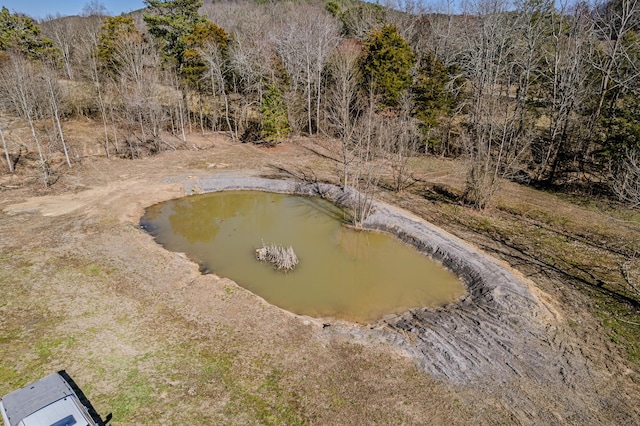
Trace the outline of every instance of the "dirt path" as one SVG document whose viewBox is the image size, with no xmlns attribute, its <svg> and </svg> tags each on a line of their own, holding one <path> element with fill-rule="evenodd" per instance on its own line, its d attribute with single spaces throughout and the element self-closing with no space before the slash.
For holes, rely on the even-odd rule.
<svg viewBox="0 0 640 426">
<path fill-rule="evenodd" d="M 65 368 L 87 392 L 100 412 L 114 411 L 114 424 L 178 424 L 195 419 L 205 423 L 242 424 L 297 423 L 330 424 L 518 423 L 527 424 L 640 424 L 639 392 L 622 360 L 605 347 L 589 347 L 563 318 L 562 306 L 531 283 L 520 278 L 459 240 L 395 208 L 381 206 L 369 226 L 395 230 L 405 239 L 461 273 L 471 291 L 461 303 L 437 310 L 415 310 L 364 328 L 336 321 L 298 317 L 270 305 L 224 278 L 200 275 L 196 266 L 182 255 L 165 251 L 137 226 L 146 206 L 195 191 L 210 190 L 215 182 L 230 182 L 229 177 L 273 175 L 278 167 L 312 167 L 319 174 L 330 174 L 331 166 L 298 144 L 271 150 L 201 138 L 194 141 L 197 150 L 173 152 L 138 161 L 95 159 L 67 178 L 59 194 L 31 197 L 27 191 L 4 192 L 0 198 L 0 252 L 4 266 L 0 271 L 4 302 L 0 302 L 0 371 L 3 393 L 52 369 Z"/>
</svg>

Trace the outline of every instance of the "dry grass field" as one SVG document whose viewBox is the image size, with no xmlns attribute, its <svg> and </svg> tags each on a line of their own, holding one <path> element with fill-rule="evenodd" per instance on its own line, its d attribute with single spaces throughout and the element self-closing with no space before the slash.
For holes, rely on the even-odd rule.
<svg viewBox="0 0 640 426">
<path fill-rule="evenodd" d="M 92 155 L 91 136 L 100 133 L 88 123 L 78 123 L 69 139 L 82 159 L 69 170 L 59 167 L 59 180 L 46 191 L 39 185 L 32 170 L 18 170 L 16 177 L 0 176 L 0 395 L 54 371 L 65 369 L 82 388 L 102 417 L 112 411 L 114 424 L 350 424 L 543 424 L 549 418 L 562 425 L 579 422 L 559 409 L 544 388 L 523 377 L 502 384 L 488 378 L 474 386 L 437 381 L 415 366 L 412 359 L 389 343 L 368 338 L 362 327 L 330 320 L 332 327 L 323 327 L 323 320 L 296 316 L 271 305 L 223 277 L 199 274 L 198 267 L 183 255 L 166 251 L 138 226 L 146 206 L 185 195 L 183 181 L 227 171 L 255 176 L 312 175 L 319 180 L 335 181 L 335 164 L 317 152 L 331 153 L 329 141 L 293 140 L 271 149 L 231 141 L 220 135 L 191 135 L 185 148 L 133 161 Z M 558 312 L 558 332 L 569 351 L 577 353 L 594 378 L 589 388 L 566 377 L 568 397 L 585 406 L 597 401 L 584 416 L 593 424 L 637 424 L 640 420 L 640 306 L 624 279 L 639 280 L 640 259 L 629 255 L 640 251 L 640 214 L 606 202 L 548 192 L 505 182 L 493 205 L 485 211 L 474 211 L 456 201 L 464 182 L 464 166 L 458 162 L 420 156 L 411 164 L 416 183 L 403 193 L 380 192 L 377 197 L 412 212 L 462 238 L 530 279 L 546 302 Z"/>
</svg>

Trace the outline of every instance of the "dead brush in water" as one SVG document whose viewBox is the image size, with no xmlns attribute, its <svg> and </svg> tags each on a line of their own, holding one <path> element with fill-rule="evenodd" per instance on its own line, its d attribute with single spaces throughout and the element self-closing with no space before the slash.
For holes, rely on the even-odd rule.
<svg viewBox="0 0 640 426">
<path fill-rule="evenodd" d="M 278 270 L 282 270 L 289 271 L 295 269 L 295 268 L 299 261 L 291 245 L 287 248 L 275 244 L 267 245 L 263 242 L 263 247 L 256 249 L 256 258 L 261 261 L 266 261 L 270 263 Z"/>
</svg>

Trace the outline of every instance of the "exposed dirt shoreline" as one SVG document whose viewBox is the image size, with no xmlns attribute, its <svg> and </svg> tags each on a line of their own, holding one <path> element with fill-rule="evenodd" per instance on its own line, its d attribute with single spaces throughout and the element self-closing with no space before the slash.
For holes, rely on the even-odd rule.
<svg viewBox="0 0 640 426">
<path fill-rule="evenodd" d="M 389 316 L 376 325 L 385 325 L 394 331 L 390 339 L 410 353 L 424 370 L 436 377 L 462 384 L 467 384 L 487 374 L 505 381 L 512 375 L 521 376 L 514 352 L 514 346 L 523 347 L 518 341 L 524 330 L 533 335 L 540 335 L 553 317 L 550 309 L 537 300 L 524 283 L 496 261 L 455 237 L 407 212 L 376 200 L 372 213 L 362 225 L 366 229 L 383 231 L 389 233 L 434 259 L 453 272 L 465 283 L 468 293 L 460 302 L 438 309 L 415 309 L 399 316 Z M 355 194 L 351 191 L 344 192 L 334 185 L 247 177 L 225 173 L 184 182 L 187 194 L 198 192 L 208 193 L 229 190 L 258 190 L 299 195 L 320 196 L 331 201 L 349 204 L 355 202 Z M 465 340 L 464 345 L 457 341 L 456 334 Z M 415 336 L 407 339 L 405 332 Z M 492 324 L 491 329 L 484 326 L 488 323 Z"/>
</svg>

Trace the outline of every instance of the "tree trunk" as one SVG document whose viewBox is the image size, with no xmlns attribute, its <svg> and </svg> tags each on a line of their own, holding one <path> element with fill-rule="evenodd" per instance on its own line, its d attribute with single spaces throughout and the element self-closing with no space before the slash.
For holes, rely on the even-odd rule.
<svg viewBox="0 0 640 426">
<path fill-rule="evenodd" d="M 13 163 L 11 162 L 9 153 L 7 145 L 5 139 L 4 134 L 1 123 L 0 126 L 0 138 L 2 142 L 3 149 L 5 153 L 5 156 L 9 170 L 10 174 L 14 172 Z"/>
<path fill-rule="evenodd" d="M 60 137 L 67 164 L 70 169 L 72 167 L 69 156 L 68 151 L 61 126 L 58 107 L 58 102 L 53 85 L 52 76 L 50 75 L 48 70 L 45 70 L 45 78 L 49 92 L 50 102 L 54 119 L 57 129 L 58 133 Z"/>
<path fill-rule="evenodd" d="M 27 115 L 27 119 L 31 130 L 32 136 L 36 144 L 39 156 L 41 166 L 43 175 L 43 182 L 45 187 L 48 187 L 50 182 L 49 181 L 50 179 L 48 170 L 41 144 L 36 132 L 32 117 L 28 112 Z"/>
</svg>

